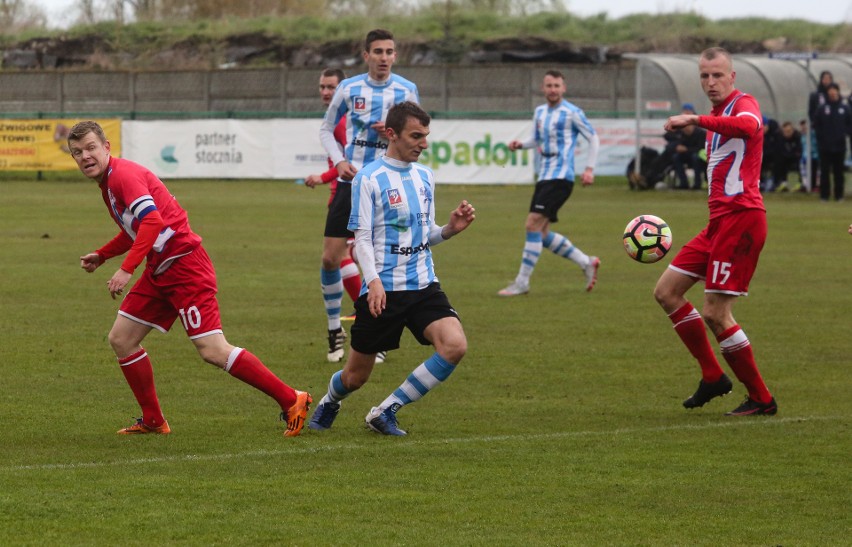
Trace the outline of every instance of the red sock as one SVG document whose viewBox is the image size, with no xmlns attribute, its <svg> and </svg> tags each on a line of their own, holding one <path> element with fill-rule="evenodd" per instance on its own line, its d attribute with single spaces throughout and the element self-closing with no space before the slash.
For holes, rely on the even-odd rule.
<svg viewBox="0 0 852 547">
<path fill-rule="evenodd" d="M 709 340 L 701 314 L 688 302 L 669 316 L 675 330 L 692 355 L 696 358 L 701 368 L 703 381 L 711 383 L 718 381 L 724 372 L 719 364 Z"/>
<path fill-rule="evenodd" d="M 361 286 L 361 278 L 359 270 L 352 259 L 348 257 L 341 262 L 340 268 L 343 284 L 347 293 L 354 303 L 359 297 Z"/>
<path fill-rule="evenodd" d="M 723 356 L 740 382 L 746 386 L 750 398 L 760 403 L 769 403 L 772 397 L 758 370 L 750 343 L 746 335 L 738 325 L 734 326 L 726 330 L 717 337 L 721 347 Z"/>
<path fill-rule="evenodd" d="M 165 420 L 161 410 L 156 392 L 152 366 L 149 358 L 144 348 L 128 356 L 117 359 L 122 372 L 143 412 L 142 420 L 145 425 L 152 427 L 158 427 L 163 424 Z"/>
<path fill-rule="evenodd" d="M 229 358 L 229 366 L 226 370 L 234 377 L 261 391 L 276 400 L 281 408 L 286 411 L 295 404 L 297 396 L 294 389 L 286 384 L 267 368 L 257 357 L 247 350 L 236 348 L 232 355 L 237 352 L 236 358 Z"/>
</svg>

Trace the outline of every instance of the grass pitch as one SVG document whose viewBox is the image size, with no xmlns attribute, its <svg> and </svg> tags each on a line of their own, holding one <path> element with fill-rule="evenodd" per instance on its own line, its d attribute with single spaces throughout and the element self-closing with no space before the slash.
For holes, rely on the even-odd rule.
<svg viewBox="0 0 852 547">
<path fill-rule="evenodd" d="M 799 194 L 767 195 L 769 238 L 749 296 L 736 304 L 735 315 L 751 340 L 764 377 L 780 404 L 776 418 L 724 418 L 746 393 L 737 382 L 732 395 L 687 412 L 679 403 L 696 388 L 699 371 L 651 296 L 654 283 L 667 262 L 645 266 L 629 260 L 620 246 L 626 221 L 643 212 L 659 215 L 672 225 L 676 249 L 706 224 L 706 196 L 691 192 L 629 192 L 621 179 L 602 180 L 593 188 L 576 188 L 555 228 L 602 262 L 598 286 L 585 294 L 582 275 L 574 265 L 545 252 L 526 296 L 503 300 L 495 294 L 517 274 L 530 187 L 439 186 L 435 196 L 441 222 L 462 197 L 477 206 L 477 220 L 467 232 L 434 249 L 437 272 L 467 331 L 470 353 L 446 383 L 399 414 L 407 438 L 384 438 L 363 429 L 363 417 L 432 352 L 407 335 L 364 388 L 347 399 L 332 430 L 285 440 L 273 401 L 201 361 L 181 330 L 149 336 L 144 345 L 153 359 L 161 401 L 174 433 L 167 437 L 120 437 L 113 434 L 139 412 L 105 339 L 117 307 L 104 286 L 119 262 L 115 259 L 90 276 L 79 268 L 78 257 L 104 243 L 116 233 L 94 184 L 73 176 L 67 181 L 0 180 L 0 544 L 494 545 L 841 545 L 850 538 L 850 331 L 852 239 L 846 232 L 852 208 Z M 225 333 L 231 343 L 251 349 L 287 382 L 320 398 L 336 366 L 325 361 L 325 326 L 318 272 L 327 191 L 280 182 L 171 181 L 169 186 L 187 210 L 217 268 Z M 698 305 L 703 294 L 696 288 L 688 296 Z"/>
</svg>

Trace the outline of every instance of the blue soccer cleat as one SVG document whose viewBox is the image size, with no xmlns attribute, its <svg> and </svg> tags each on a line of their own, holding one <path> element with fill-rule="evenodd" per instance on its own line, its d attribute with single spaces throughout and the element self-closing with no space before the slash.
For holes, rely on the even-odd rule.
<svg viewBox="0 0 852 547">
<path fill-rule="evenodd" d="M 396 413 L 400 405 L 394 405 L 383 410 L 375 406 L 365 418 L 366 424 L 371 430 L 385 435 L 400 436 L 406 436 L 407 432 L 399 428 Z"/>
<path fill-rule="evenodd" d="M 312 416 L 308 426 L 309 429 L 319 431 L 330 429 L 339 412 L 341 406 L 339 403 L 329 402 L 319 404 L 317 408 Z"/>
</svg>

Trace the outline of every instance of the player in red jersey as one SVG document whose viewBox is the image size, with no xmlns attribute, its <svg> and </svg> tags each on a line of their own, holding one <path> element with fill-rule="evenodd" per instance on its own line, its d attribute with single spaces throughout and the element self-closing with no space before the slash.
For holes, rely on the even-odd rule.
<svg viewBox="0 0 852 547">
<path fill-rule="evenodd" d="M 684 246 L 658 280 L 654 294 L 657 301 L 669 316 L 679 336 L 701 367 L 702 375 L 697 391 L 683 402 L 685 408 L 700 407 L 712 399 L 730 392 L 733 384 L 720 366 L 711 346 L 700 314 L 684 296 L 696 282 L 705 281 L 705 294 L 702 312 L 704 320 L 719 342 L 722 354 L 736 376 L 747 387 L 748 395 L 740 406 L 725 415 L 775 415 L 778 406 L 765 384 L 757 367 L 749 340 L 732 315 L 732 308 L 738 296 L 746 294 L 767 234 L 766 214 L 759 188 L 763 143 L 762 118 L 758 103 L 753 97 L 735 89 L 735 75 L 730 54 L 722 48 L 711 48 L 702 52 L 699 61 L 700 83 L 713 106 L 710 116 L 686 114 L 669 117 L 664 128 L 670 132 L 692 124 L 707 129 L 706 149 L 708 158 L 707 177 L 709 188 L 709 222 L 706 228 Z"/>
<path fill-rule="evenodd" d="M 354 241 L 352 239 L 340 260 L 340 269 L 343 285 L 347 293 L 354 302 L 359 298 L 362 283 L 360 273 L 352 252 Z M 329 105 L 336 89 L 340 82 L 345 78 L 345 74 L 341 69 L 333 68 L 326 68 L 321 74 L 319 84 L 320 97 L 326 109 Z M 330 184 L 330 195 L 328 203 L 330 207 L 336 191 L 338 182 L 338 172 L 330 157 L 327 158 L 329 169 L 323 173 L 309 175 L 305 180 L 305 185 L 311 188 L 325 184 Z M 342 151 L 346 144 L 346 117 L 343 117 L 335 128 L 333 134 Z M 354 315 L 341 317 L 342 320 L 354 320 Z"/>
<path fill-rule="evenodd" d="M 307 392 L 296 391 L 278 378 L 251 352 L 228 343 L 223 334 L 216 295 L 217 287 L 215 272 L 211 261 L 201 244 L 201 237 L 191 230 L 186 212 L 163 184 L 151 171 L 129 160 L 111 157 L 109 143 L 100 125 L 90 120 L 75 124 L 68 136 L 69 149 L 81 172 L 98 183 L 106 206 L 120 230 L 117 236 L 98 250 L 80 257 L 81 267 L 90 274 L 110 258 L 128 253 L 119 267 L 106 284 L 111 296 L 122 295 L 137 267 L 147 258 L 144 270 L 122 302 L 108 338 L 122 371 L 142 410 L 142 417 L 129 427 L 119 430 L 118 434 L 169 434 L 171 430 L 162 413 L 156 392 L 151 361 L 140 343 L 153 328 L 166 333 L 178 317 L 202 358 L 275 399 L 281 408 L 281 419 L 287 422 L 286 437 L 300 434 L 312 398 Z"/>
</svg>

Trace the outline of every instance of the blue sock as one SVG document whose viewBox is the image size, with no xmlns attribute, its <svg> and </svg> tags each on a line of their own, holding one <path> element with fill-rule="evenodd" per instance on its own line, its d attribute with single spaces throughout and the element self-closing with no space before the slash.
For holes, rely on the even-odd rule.
<svg viewBox="0 0 852 547">
<path fill-rule="evenodd" d="M 328 322 L 328 330 L 336 330 L 341 328 L 340 316 L 344 289 L 340 268 L 330 271 L 321 269 L 321 285 Z"/>
</svg>

